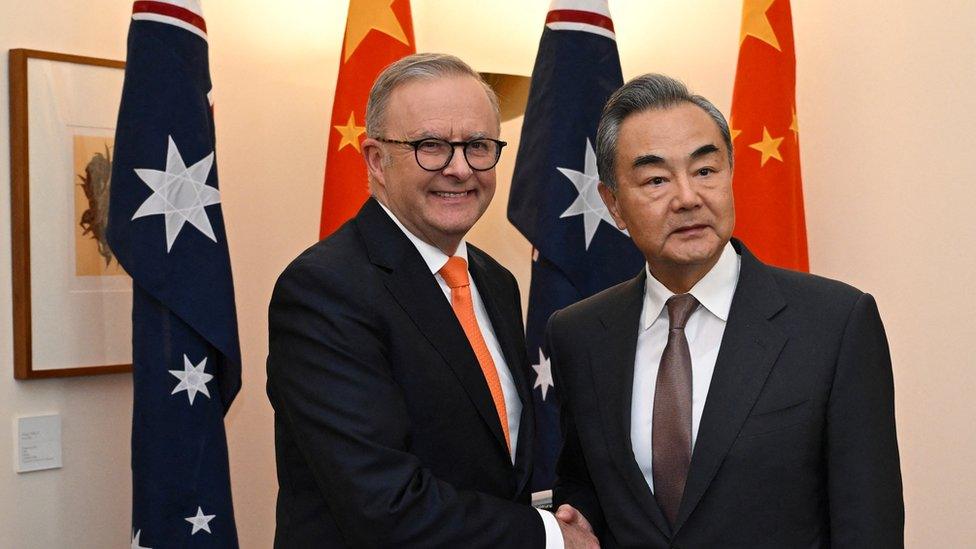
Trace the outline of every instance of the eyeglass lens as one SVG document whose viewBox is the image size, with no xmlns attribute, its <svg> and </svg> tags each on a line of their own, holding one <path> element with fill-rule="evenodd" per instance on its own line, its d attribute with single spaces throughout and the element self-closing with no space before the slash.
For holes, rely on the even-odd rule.
<svg viewBox="0 0 976 549">
<path fill-rule="evenodd" d="M 447 166 L 452 159 L 455 147 L 450 142 L 439 139 L 425 139 L 417 144 L 416 151 L 416 158 L 419 165 L 426 170 L 435 171 L 442 169 Z M 491 169 L 498 161 L 500 150 L 499 144 L 489 139 L 477 139 L 465 143 L 463 147 L 463 153 L 466 160 L 472 169 L 481 171 Z"/>
</svg>

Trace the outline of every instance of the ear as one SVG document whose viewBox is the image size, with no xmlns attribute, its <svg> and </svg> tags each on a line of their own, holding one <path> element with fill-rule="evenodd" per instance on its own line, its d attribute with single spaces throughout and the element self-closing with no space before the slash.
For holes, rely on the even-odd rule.
<svg viewBox="0 0 976 549">
<path fill-rule="evenodd" d="M 372 138 L 366 138 L 361 143 L 361 148 L 368 174 L 370 180 L 381 186 L 385 187 L 385 181 L 383 169 L 385 160 L 385 153 L 380 142 Z"/>
<path fill-rule="evenodd" d="M 621 231 L 626 230 L 626 223 L 620 214 L 617 198 L 615 192 L 613 191 L 601 181 L 598 185 L 598 190 L 609 212 L 613 218 L 617 226 Z"/>
</svg>

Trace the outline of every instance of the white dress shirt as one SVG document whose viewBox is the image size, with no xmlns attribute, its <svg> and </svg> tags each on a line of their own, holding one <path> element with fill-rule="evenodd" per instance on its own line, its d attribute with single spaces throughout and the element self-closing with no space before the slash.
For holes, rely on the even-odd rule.
<svg viewBox="0 0 976 549">
<path fill-rule="evenodd" d="M 515 459 L 522 405 L 510 370 L 502 352 L 496 335 L 473 277 L 469 277 L 474 311 L 481 332 L 495 365 L 501 385 L 505 403 L 511 444 L 510 453 L 513 465 Z M 422 240 L 408 230 L 386 206 L 380 203 L 384 210 L 413 244 L 419 252 L 440 286 L 449 304 L 451 300 L 451 290 L 444 278 L 438 273 L 450 257 L 436 247 Z M 546 532 L 546 549 L 563 549 L 564 545 L 558 523 L 553 514 L 539 510 Z M 466 242 L 462 240 L 454 255 L 468 261 Z"/>
<path fill-rule="evenodd" d="M 716 265 L 689 291 L 700 303 L 688 320 L 684 331 L 689 345 L 692 367 L 692 448 L 697 438 L 697 432 L 739 275 L 740 259 L 731 244 L 727 243 Z M 653 404 L 658 370 L 669 332 L 669 321 L 666 301 L 674 294 L 653 276 L 647 267 L 647 278 L 636 351 L 631 409 L 631 439 L 634 455 L 648 485 L 653 492 L 652 447 Z"/>
</svg>

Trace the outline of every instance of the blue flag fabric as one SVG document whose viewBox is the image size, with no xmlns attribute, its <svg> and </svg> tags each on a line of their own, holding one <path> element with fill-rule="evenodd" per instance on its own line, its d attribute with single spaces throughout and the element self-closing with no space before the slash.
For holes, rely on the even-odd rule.
<svg viewBox="0 0 976 549">
<path fill-rule="evenodd" d="M 241 362 L 231 269 L 217 182 L 206 29 L 198 1 L 180 0 L 172 2 L 135 2 L 128 38 L 128 56 L 116 134 L 111 182 L 108 239 L 116 258 L 133 279 L 133 377 L 132 470 L 133 478 L 132 547 L 238 547 L 231 496 L 227 446 L 223 417 L 241 386 Z"/>
<path fill-rule="evenodd" d="M 533 396 L 538 428 L 534 451 L 533 491 L 550 489 L 555 481 L 554 463 L 561 444 L 558 417 L 558 387 L 554 387 L 543 338 L 548 317 L 557 310 L 636 275 L 645 260 L 627 236 L 617 229 L 598 193 L 595 149 L 595 136 L 602 108 L 611 93 L 622 85 L 622 76 L 612 23 L 605 1 L 592 1 L 592 11 L 581 11 L 581 2 L 572 2 L 574 9 L 558 9 L 561 2 L 555 1 L 548 15 L 534 68 L 508 206 L 508 218 L 534 246 L 525 343 L 536 374 Z"/>
</svg>

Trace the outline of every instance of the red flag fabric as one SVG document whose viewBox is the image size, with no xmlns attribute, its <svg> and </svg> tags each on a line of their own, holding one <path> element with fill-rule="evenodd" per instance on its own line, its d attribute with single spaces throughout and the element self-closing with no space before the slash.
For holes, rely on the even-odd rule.
<svg viewBox="0 0 976 549">
<path fill-rule="evenodd" d="M 365 133 L 365 109 L 369 91 L 379 72 L 389 64 L 416 51 L 409 0 L 350 0 L 332 113 L 326 158 L 320 237 L 325 238 L 356 213 L 368 197 L 367 174 L 361 154 L 360 143 Z"/>
<path fill-rule="evenodd" d="M 736 214 L 735 235 L 747 243 L 752 251 L 763 261 L 782 267 L 804 271 L 809 270 L 801 177 L 795 94 L 796 61 L 789 0 L 744 0 L 740 38 L 740 45 L 731 112 L 731 126 L 735 149 L 735 170 L 733 182 Z"/>
</svg>

